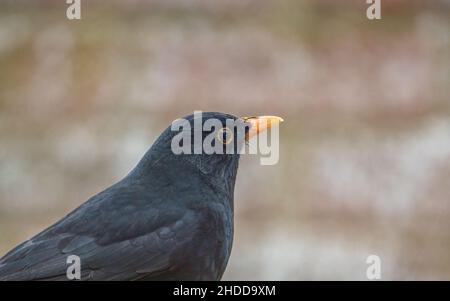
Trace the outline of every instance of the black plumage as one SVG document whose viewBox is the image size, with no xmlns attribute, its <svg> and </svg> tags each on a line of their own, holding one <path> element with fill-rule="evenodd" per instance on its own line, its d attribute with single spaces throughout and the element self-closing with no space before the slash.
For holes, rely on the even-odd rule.
<svg viewBox="0 0 450 301">
<path fill-rule="evenodd" d="M 0 259 L 0 280 L 66 280 L 67 256 L 76 254 L 81 260 L 81 280 L 219 280 L 224 272 L 231 250 L 233 238 L 233 194 L 239 158 L 239 154 L 187 155 L 176 155 L 171 152 L 170 143 L 175 133 L 169 127 L 160 136 L 134 169 L 122 180 L 94 196 L 58 222 L 15 248 Z M 203 120 L 213 117 L 222 120 L 224 125 L 227 118 L 236 119 L 234 116 L 220 113 L 203 113 Z M 193 124 L 193 115 L 186 117 Z"/>
</svg>

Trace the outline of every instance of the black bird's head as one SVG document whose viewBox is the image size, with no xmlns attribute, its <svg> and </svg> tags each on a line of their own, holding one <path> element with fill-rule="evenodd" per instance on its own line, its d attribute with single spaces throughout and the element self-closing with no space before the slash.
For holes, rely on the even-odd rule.
<svg viewBox="0 0 450 301">
<path fill-rule="evenodd" d="M 238 167 L 240 152 L 249 139 L 270 127 L 272 123 L 283 121 L 277 116 L 244 117 L 240 118 L 232 115 L 218 112 L 198 112 L 173 121 L 172 125 L 165 129 L 131 174 L 138 177 L 155 176 L 155 172 L 174 175 L 185 181 L 186 177 L 201 176 L 214 184 L 222 186 L 228 190 L 233 189 Z"/>
</svg>

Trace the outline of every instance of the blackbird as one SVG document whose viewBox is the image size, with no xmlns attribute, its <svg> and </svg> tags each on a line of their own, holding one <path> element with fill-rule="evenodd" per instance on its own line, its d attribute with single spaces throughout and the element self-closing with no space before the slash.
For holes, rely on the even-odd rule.
<svg viewBox="0 0 450 301">
<path fill-rule="evenodd" d="M 80 266 L 80 280 L 220 280 L 225 270 L 231 251 L 233 239 L 233 214 L 234 190 L 239 158 L 238 152 L 231 154 L 194 154 L 175 154 L 172 150 L 172 139 L 181 132 L 168 127 L 158 138 L 133 170 L 123 179 L 94 196 L 56 223 L 13 249 L 0 259 L 0 280 L 67 280 L 68 256 L 78 255 Z M 271 122 L 281 122 L 281 118 L 269 116 L 238 118 L 224 113 L 209 112 L 202 115 L 201 124 L 211 118 L 218 119 L 225 128 L 227 119 L 244 123 L 246 130 L 245 140 L 270 126 Z M 236 150 L 242 147 L 235 133 L 223 130 L 220 135 L 233 135 L 229 137 L 217 136 L 215 143 L 227 144 L 232 139 Z M 193 127 L 196 117 L 191 115 L 183 118 Z M 266 121 L 269 126 L 264 126 L 250 134 L 251 129 Z M 202 140 L 213 131 L 201 129 Z M 190 139 L 193 147 L 195 139 Z"/>
</svg>

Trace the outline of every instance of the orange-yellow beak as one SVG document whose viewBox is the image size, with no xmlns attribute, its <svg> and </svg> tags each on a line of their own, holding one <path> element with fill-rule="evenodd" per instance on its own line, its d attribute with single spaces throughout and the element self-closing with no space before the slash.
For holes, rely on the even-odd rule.
<svg viewBox="0 0 450 301">
<path fill-rule="evenodd" d="M 275 116 L 256 116 L 252 117 L 242 117 L 243 120 L 250 125 L 250 128 L 248 134 L 247 132 L 245 138 L 248 142 L 248 140 L 262 132 L 270 128 L 274 125 L 278 125 L 280 123 L 284 121 L 281 117 Z"/>
</svg>

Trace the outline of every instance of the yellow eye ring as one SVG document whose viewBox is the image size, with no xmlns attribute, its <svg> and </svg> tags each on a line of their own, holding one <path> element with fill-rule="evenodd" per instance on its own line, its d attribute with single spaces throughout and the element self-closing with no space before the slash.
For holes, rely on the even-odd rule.
<svg viewBox="0 0 450 301">
<path fill-rule="evenodd" d="M 219 141 L 223 144 L 229 144 L 233 139 L 233 133 L 229 128 L 225 127 L 220 129 L 219 129 L 216 136 Z M 223 139 L 224 135 L 225 134 L 227 138 L 225 140 Z"/>
</svg>

